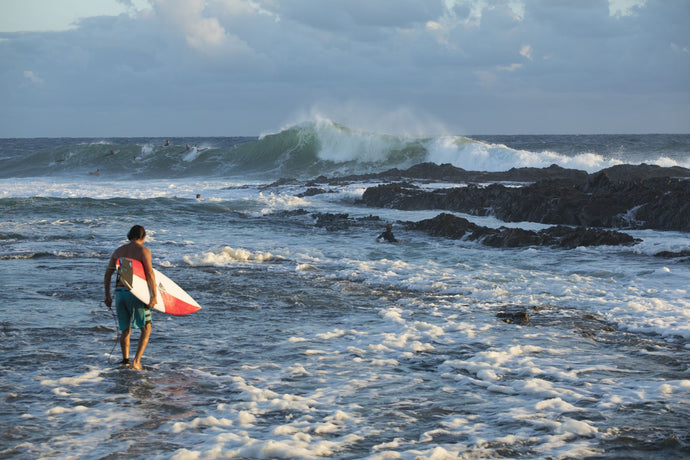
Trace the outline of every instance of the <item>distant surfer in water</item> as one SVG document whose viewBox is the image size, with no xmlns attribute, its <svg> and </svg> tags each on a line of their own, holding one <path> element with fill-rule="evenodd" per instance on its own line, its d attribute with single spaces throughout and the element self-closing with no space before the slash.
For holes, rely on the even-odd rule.
<svg viewBox="0 0 690 460">
<path fill-rule="evenodd" d="M 392 224 L 388 223 L 384 232 L 381 233 L 376 239 L 377 243 L 378 242 L 382 239 L 383 239 L 388 242 L 389 242 L 393 243 L 398 241 L 397 240 L 393 234 L 392 231 Z"/>
<path fill-rule="evenodd" d="M 112 299 L 110 293 L 111 278 L 116 269 L 116 261 L 120 258 L 128 258 L 138 260 L 142 263 L 151 295 L 151 301 L 146 305 L 135 297 L 118 279 L 116 283 L 116 294 L 115 303 L 119 326 L 122 333 L 120 341 L 123 359 L 122 364 L 129 367 L 129 351 L 131 327 L 142 330 L 136 354 L 131 364 L 132 369 L 143 369 L 140 361 L 148 342 L 151 330 L 151 314 L 150 309 L 157 303 L 157 288 L 151 260 L 150 250 L 144 246 L 146 234 L 144 227 L 135 224 L 130 230 L 127 236 L 130 242 L 117 248 L 111 256 L 104 277 L 105 297 L 104 301 L 108 308 L 112 308 Z"/>
</svg>

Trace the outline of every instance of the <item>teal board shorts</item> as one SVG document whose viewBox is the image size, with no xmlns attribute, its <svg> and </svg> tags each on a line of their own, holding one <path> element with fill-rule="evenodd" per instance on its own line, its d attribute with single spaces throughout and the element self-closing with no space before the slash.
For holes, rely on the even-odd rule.
<svg viewBox="0 0 690 460">
<path fill-rule="evenodd" d="M 148 324 L 152 323 L 150 309 L 146 308 L 147 306 L 133 295 L 128 289 L 117 288 L 116 291 L 115 303 L 120 331 L 130 328 L 130 324 L 135 330 L 141 328 Z"/>
</svg>

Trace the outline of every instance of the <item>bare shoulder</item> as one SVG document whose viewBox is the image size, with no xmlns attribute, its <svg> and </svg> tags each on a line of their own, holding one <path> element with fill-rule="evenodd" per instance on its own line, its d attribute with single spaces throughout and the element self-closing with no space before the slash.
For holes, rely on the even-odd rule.
<svg viewBox="0 0 690 460">
<path fill-rule="evenodd" d="M 124 257 L 124 255 L 125 249 L 124 251 L 125 246 L 120 246 L 112 253 L 111 258 L 112 259 L 118 259 L 122 257 Z"/>
<path fill-rule="evenodd" d="M 141 261 L 143 262 L 147 257 L 150 258 L 150 251 L 146 248 L 140 245 L 130 243 L 121 246 L 115 250 L 112 256 L 113 259 L 125 258 L 129 258 Z"/>
<path fill-rule="evenodd" d="M 140 246 L 141 256 L 142 263 L 144 261 L 151 261 L 151 254 L 150 250 L 146 247 L 144 246 Z"/>
</svg>

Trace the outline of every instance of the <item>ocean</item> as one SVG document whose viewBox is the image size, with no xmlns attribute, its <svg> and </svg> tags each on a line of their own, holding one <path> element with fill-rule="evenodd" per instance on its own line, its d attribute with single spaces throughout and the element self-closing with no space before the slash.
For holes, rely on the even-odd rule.
<svg viewBox="0 0 690 460">
<path fill-rule="evenodd" d="M 642 241 L 632 246 L 583 247 L 569 250 L 548 247 L 491 248 L 474 241 L 438 238 L 409 230 L 398 223 L 435 217 L 439 210 L 409 211 L 364 207 L 359 201 L 365 188 L 379 184 L 374 180 L 320 181 L 316 179 L 404 168 L 423 162 L 448 163 L 472 171 L 505 171 L 511 168 L 559 166 L 593 172 L 622 163 L 690 167 L 690 135 L 470 136 L 409 137 L 358 131 L 324 119 L 258 137 L 188 138 L 166 138 L 0 139 L 0 393 L 0 458 L 102 458 L 241 459 L 310 458 L 367 459 L 541 458 L 658 459 L 690 458 L 690 266 L 687 257 L 658 257 L 664 251 L 680 254 L 690 252 L 690 235 L 682 232 L 621 229 Z M 204 308 L 188 317 L 154 313 L 151 340 L 142 360 L 144 371 L 121 368 L 116 319 L 103 303 L 103 275 L 110 255 L 135 223 L 146 227 L 154 265 L 188 291 Z M 547 225 L 457 214 L 483 226 L 541 229 Z M 335 228 L 320 224 L 322 215 L 347 215 L 348 225 Z M 376 243 L 386 223 L 392 223 L 398 244 Z M 463 185 L 419 181 L 418 187 L 430 189 Z M 529 312 L 528 323 L 505 321 L 515 312 Z M 317 181 L 325 193 L 304 193 Z M 140 333 L 132 332 L 132 357 Z"/>
</svg>

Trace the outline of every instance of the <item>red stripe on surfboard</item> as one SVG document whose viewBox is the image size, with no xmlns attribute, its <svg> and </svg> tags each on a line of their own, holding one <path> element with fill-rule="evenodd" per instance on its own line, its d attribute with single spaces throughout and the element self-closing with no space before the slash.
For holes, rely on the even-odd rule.
<svg viewBox="0 0 690 460">
<path fill-rule="evenodd" d="M 136 276 L 145 280 L 147 278 L 146 277 L 143 265 L 140 261 L 134 259 L 130 259 L 132 260 L 132 264 L 133 274 Z"/>
<path fill-rule="evenodd" d="M 131 262 L 132 269 L 133 275 L 143 279 L 146 280 L 146 278 L 144 270 L 143 265 L 140 261 L 135 259 L 124 258 L 121 260 L 130 260 Z M 118 259 L 116 265 L 118 266 L 121 264 L 120 259 Z"/>
<path fill-rule="evenodd" d="M 184 315 L 192 313 L 197 311 L 201 308 L 199 306 L 190 304 L 179 299 L 173 296 L 166 292 L 161 292 L 160 294 L 164 304 L 165 308 L 165 313 L 169 314 L 178 315 Z"/>
</svg>

